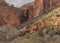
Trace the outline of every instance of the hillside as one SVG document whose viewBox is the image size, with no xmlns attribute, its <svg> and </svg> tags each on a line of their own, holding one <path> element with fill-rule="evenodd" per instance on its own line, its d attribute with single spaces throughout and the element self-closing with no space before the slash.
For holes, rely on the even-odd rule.
<svg viewBox="0 0 60 43">
<path fill-rule="evenodd" d="M 36 22 L 33 22 L 32 25 L 30 25 L 31 26 L 25 29 L 26 28 L 22 29 L 23 31 L 22 31 L 22 34 L 20 34 L 20 36 L 23 35 L 25 38 L 21 39 L 22 41 L 19 41 L 20 40 L 20 38 L 16 38 L 13 42 L 15 41 L 16 43 L 18 43 L 18 42 L 22 42 L 22 43 L 53 43 L 54 42 L 54 43 L 60 43 L 59 39 L 60 39 L 59 35 L 60 36 L 60 7 L 59 7 L 51 11 L 51 12 L 48 12 L 47 14 L 42 17 L 41 17 L 37 19 Z M 26 36 L 25 37 L 23 33 L 25 33 Z M 28 31 L 29 33 L 27 33 Z M 24 32 L 24 31 L 26 31 Z M 27 24 L 28 25 L 28 24 Z M 30 32 L 29 31 L 30 31 Z M 26 33 L 25 32 L 26 32 Z M 18 40 L 18 41 L 17 40 Z"/>
<path fill-rule="evenodd" d="M 60 41 L 59 42 L 60 36 L 59 38 L 60 34 L 60 18 L 59 20 L 60 16 L 60 7 L 59 7 L 55 9 L 50 12 L 46 13 L 44 16 L 40 17 L 38 17 L 38 19 L 29 26 L 26 28 L 25 26 L 24 28 L 19 30 L 19 29 L 6 26 L 2 26 L 0 29 L 0 39 L 1 41 L 0 42 L 9 43 L 41 43 L 39 42 L 44 43 L 50 43 L 48 42 L 53 43 L 54 42 L 55 43 L 59 43 Z M 28 23 L 27 25 L 29 25 Z"/>
<path fill-rule="evenodd" d="M 54 26 L 52 27 L 57 26 L 58 26 L 60 22 L 59 15 L 60 17 L 60 8 L 56 8 L 56 9 L 52 11 L 47 14 L 46 14 L 41 17 L 37 17 L 37 19 L 36 19 L 30 23 L 31 22 L 27 23 L 27 26 L 29 26 L 29 28 L 27 31 L 31 29 L 32 30 L 36 29 L 37 28 L 47 26 L 47 27 L 50 26 Z M 24 25 L 23 23 L 22 27 Z M 28 28 L 26 27 L 25 27 L 26 29 Z M 29 25 L 29 24 L 30 24 L 31 25 Z M 25 24 L 25 26 L 26 26 L 26 25 Z"/>
<path fill-rule="evenodd" d="M 25 37 L 23 39 L 20 39 L 20 37 L 16 38 L 14 41 L 12 41 L 14 43 L 16 42 L 17 43 L 21 42 L 21 43 L 60 43 L 59 39 L 60 40 L 60 37 L 59 36 L 60 36 L 60 7 L 57 8 L 55 9 L 50 12 L 46 13 L 44 16 L 37 19 L 35 22 L 32 23 L 32 25 L 29 26 L 28 28 L 25 29 L 24 27 L 22 30 L 24 30 L 22 31 L 22 34 L 20 34 L 20 36 L 22 35 L 22 37 Z M 19 40 L 21 40 L 20 42 Z M 24 32 L 24 31 L 26 31 Z M 27 32 L 25 33 L 25 32 Z M 14 42 L 14 41 L 16 41 Z M 30 32 L 29 31 L 30 31 Z M 23 34 L 24 33 L 24 34 Z M 18 40 L 18 41 L 17 40 Z"/>
<path fill-rule="evenodd" d="M 60 4 L 60 0 L 45 0 L 47 1 L 43 0 L 37 0 L 39 1 L 35 0 L 34 2 L 30 3 L 28 3 L 19 8 L 15 7 L 13 6 L 15 5 L 8 6 L 10 5 L 6 3 L 5 0 L 0 0 L 0 43 L 60 43 L 60 6 L 59 8 Z"/>
</svg>

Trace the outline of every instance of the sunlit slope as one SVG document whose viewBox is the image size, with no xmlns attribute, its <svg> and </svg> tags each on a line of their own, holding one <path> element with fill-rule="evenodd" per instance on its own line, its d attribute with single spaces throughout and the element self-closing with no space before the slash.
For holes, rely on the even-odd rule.
<svg viewBox="0 0 60 43">
<path fill-rule="evenodd" d="M 59 7 L 57 8 L 56 8 L 50 12 L 42 14 L 44 16 L 39 16 L 36 18 L 35 18 L 31 21 L 29 21 L 23 24 L 16 28 L 24 29 L 23 30 L 27 30 L 28 32 L 28 30 L 24 28 L 28 28 L 28 26 L 30 31 L 31 31 L 38 28 L 40 29 L 42 26 L 44 29 L 45 25 L 47 27 L 54 26 L 52 27 L 56 26 L 60 25 L 60 7 Z M 60 26 L 59 26 L 59 27 L 60 27 Z"/>
<path fill-rule="evenodd" d="M 60 7 L 58 8 L 57 8 L 53 10 L 52 11 L 47 13 L 46 15 L 41 18 L 40 18 L 36 21 L 51 21 L 56 20 L 57 22 L 60 18 Z"/>
<path fill-rule="evenodd" d="M 16 28 L 19 28 L 21 29 L 26 26 L 30 26 L 37 23 L 45 21 L 51 21 L 56 19 L 56 22 L 59 17 L 60 13 L 60 7 L 57 8 L 56 8 L 50 12 L 42 14 L 42 17 L 41 15 L 31 20 L 26 22 L 27 23 L 24 23 L 21 25 Z"/>
<path fill-rule="evenodd" d="M 27 29 L 24 28 L 25 30 L 22 31 L 24 33 L 24 31 L 29 31 L 30 30 L 32 32 L 33 31 L 33 32 L 37 32 L 37 33 L 35 33 L 35 35 L 34 34 L 32 35 L 31 34 L 29 35 L 30 38 L 29 39 L 26 39 L 21 41 L 19 40 L 21 43 L 48 43 L 50 40 L 49 41 L 47 40 L 46 41 L 44 39 L 46 34 L 46 37 L 48 37 L 47 34 L 49 34 L 50 36 L 52 36 L 52 37 L 50 37 L 52 39 L 53 35 L 58 34 L 59 31 L 56 31 L 60 29 L 60 7 L 53 10 L 51 12 L 49 12 L 43 16 L 41 17 L 39 17 L 35 21 L 31 23 L 30 27 Z M 57 43 L 57 41 L 59 41 L 58 39 L 57 41 L 54 40 L 55 43 Z M 41 38 L 41 36 L 44 36 L 44 38 Z M 37 31 L 34 30 L 34 29 L 37 29 Z M 19 43 L 18 40 L 17 43 Z M 21 33 L 20 35 L 22 35 Z M 37 35 L 36 37 L 35 35 Z M 28 25 L 28 24 L 27 24 Z M 38 34 L 38 35 L 37 35 Z M 30 35 L 31 35 L 31 36 Z M 47 38 L 46 38 L 47 39 Z M 53 41 L 53 40 L 52 40 Z"/>
</svg>

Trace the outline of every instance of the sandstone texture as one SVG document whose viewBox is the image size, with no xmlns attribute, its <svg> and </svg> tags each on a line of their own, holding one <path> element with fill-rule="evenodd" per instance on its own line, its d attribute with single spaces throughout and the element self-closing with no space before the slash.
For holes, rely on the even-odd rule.
<svg viewBox="0 0 60 43">
<path fill-rule="evenodd" d="M 32 19 L 34 15 L 32 14 L 34 13 L 33 10 L 33 4 L 32 3 L 30 4 L 31 3 L 23 5 L 21 8 L 14 7 L 14 5 L 9 6 L 9 4 L 7 4 L 4 0 L 0 0 L 0 25 L 7 25 L 12 26 L 16 26 L 20 25 L 20 24 L 25 22 L 30 19 Z"/>
<path fill-rule="evenodd" d="M 60 0 L 35 0 L 34 7 L 34 12 L 35 14 L 34 15 L 36 16 L 40 14 L 42 12 L 40 11 L 46 12 L 56 7 L 60 6 Z"/>
</svg>

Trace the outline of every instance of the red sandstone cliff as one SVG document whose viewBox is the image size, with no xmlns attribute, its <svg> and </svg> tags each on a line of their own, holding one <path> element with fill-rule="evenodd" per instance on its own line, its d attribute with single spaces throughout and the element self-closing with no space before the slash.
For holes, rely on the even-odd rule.
<svg viewBox="0 0 60 43">
<path fill-rule="evenodd" d="M 51 9 L 57 6 L 60 6 L 60 0 L 35 0 L 34 2 L 23 5 L 21 8 L 17 8 L 13 6 L 9 6 L 4 0 L 0 0 L 0 16 L 1 14 L 0 19 L 0 25 L 5 24 L 13 26 L 16 25 L 20 25 L 22 23 L 27 21 L 28 20 L 33 19 L 33 18 L 38 16 L 42 10 L 45 12 L 46 12 Z"/>
<path fill-rule="evenodd" d="M 0 25 L 2 25 L 6 24 L 11 26 L 18 25 L 20 24 L 19 15 L 20 11 L 21 13 L 20 9 L 16 8 L 12 7 L 14 6 L 10 6 L 5 2 L 3 1 L 5 0 L 0 0 Z"/>
<path fill-rule="evenodd" d="M 24 14 L 24 15 L 28 15 L 28 20 L 35 18 L 34 17 L 34 2 L 30 3 L 29 3 L 22 6 L 21 9 L 23 10 Z"/>
<path fill-rule="evenodd" d="M 34 13 L 36 17 L 42 10 L 46 12 L 51 9 L 57 6 L 60 6 L 60 0 L 35 0 L 34 7 Z"/>
<path fill-rule="evenodd" d="M 0 25 L 6 25 L 13 26 L 17 26 L 26 21 L 33 18 L 34 14 L 33 16 L 34 13 L 33 10 L 33 4 L 31 3 L 23 5 L 21 8 L 17 8 L 12 5 L 13 6 L 9 6 L 4 0 L 0 0 Z"/>
<path fill-rule="evenodd" d="M 34 13 L 36 17 L 40 11 L 43 10 L 43 0 L 35 0 L 34 7 Z"/>
</svg>

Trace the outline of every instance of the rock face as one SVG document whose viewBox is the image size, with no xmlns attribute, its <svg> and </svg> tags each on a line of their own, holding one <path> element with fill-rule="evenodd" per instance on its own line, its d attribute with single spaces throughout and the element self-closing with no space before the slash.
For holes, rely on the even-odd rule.
<svg viewBox="0 0 60 43">
<path fill-rule="evenodd" d="M 26 15 L 29 21 L 31 19 L 34 18 L 34 5 L 33 7 L 34 3 L 33 1 L 33 3 L 29 3 L 22 6 L 21 8 L 23 11 L 25 16 Z"/>
<path fill-rule="evenodd" d="M 40 11 L 43 10 L 43 0 L 35 0 L 34 7 L 34 13 L 35 15 L 33 16 L 37 16 Z"/>
<path fill-rule="evenodd" d="M 57 7 L 55 6 L 60 6 L 60 0 L 35 0 L 34 9 L 35 9 L 34 12 L 35 12 L 35 16 L 37 16 L 37 14 L 39 14 L 42 10 L 46 12 L 47 11 L 51 9 Z"/>
<path fill-rule="evenodd" d="M 10 7 L 4 0 L 0 0 L 0 25 L 6 25 L 13 26 L 17 26 L 24 22 L 26 22 L 28 20 L 33 18 L 34 14 L 33 8 L 33 4 L 31 3 L 30 5 L 30 3 L 23 6 L 21 7 L 23 8 L 17 8 L 12 5 Z"/>
<path fill-rule="evenodd" d="M 5 2 L 3 1 L 5 0 L 0 0 L 0 25 L 2 25 L 6 24 L 12 26 L 21 24 L 20 23 L 19 16 L 20 10 L 17 8 L 12 7 L 14 6 L 10 6 Z"/>
<path fill-rule="evenodd" d="M 0 16 L 1 14 L 0 19 L 0 25 L 2 25 L 6 24 L 11 26 L 20 25 L 22 23 L 27 21 L 28 20 L 34 19 L 33 18 L 38 16 L 42 11 L 45 12 L 46 12 L 52 9 L 53 8 L 57 7 L 55 6 L 60 6 L 60 0 L 35 0 L 34 2 L 23 5 L 21 8 L 17 8 L 12 5 L 13 6 L 9 6 L 4 0 L 0 0 Z"/>
</svg>

